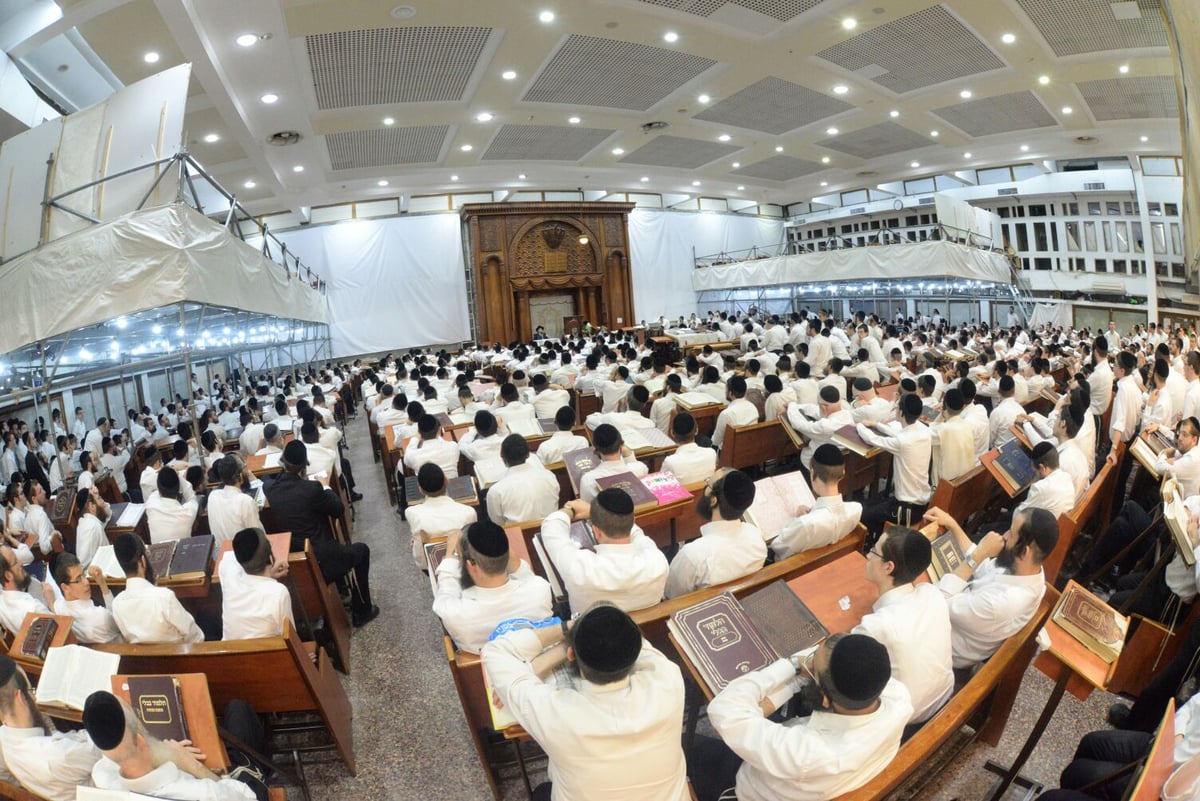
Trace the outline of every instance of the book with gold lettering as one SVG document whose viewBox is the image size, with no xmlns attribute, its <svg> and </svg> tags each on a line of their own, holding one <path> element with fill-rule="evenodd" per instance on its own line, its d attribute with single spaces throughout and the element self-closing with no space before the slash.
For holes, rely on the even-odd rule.
<svg viewBox="0 0 1200 801">
<path fill-rule="evenodd" d="M 132 708 L 146 727 L 148 732 L 161 740 L 191 740 L 184 711 L 178 679 L 168 675 L 148 676 L 130 676 L 126 679 Z"/>
<path fill-rule="evenodd" d="M 563 459 L 570 483 L 575 494 L 578 498 L 580 491 L 581 479 L 582 475 L 598 466 L 601 458 L 594 448 L 588 447 L 565 453 Z"/>
<path fill-rule="evenodd" d="M 639 477 L 627 471 L 615 475 L 603 477 L 595 480 L 600 491 L 614 488 L 622 490 L 629 494 L 634 504 L 635 514 L 658 505 L 658 499 L 646 486 Z"/>
<path fill-rule="evenodd" d="M 1122 650 L 1130 619 L 1119 613 L 1101 599 L 1073 581 L 1068 583 L 1051 617 L 1054 623 L 1108 663 L 1116 661 Z"/>
</svg>

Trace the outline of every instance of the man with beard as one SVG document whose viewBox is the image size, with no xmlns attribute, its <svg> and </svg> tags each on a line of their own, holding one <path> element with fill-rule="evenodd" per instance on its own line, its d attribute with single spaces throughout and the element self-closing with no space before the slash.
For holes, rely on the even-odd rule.
<svg viewBox="0 0 1200 801">
<path fill-rule="evenodd" d="M 967 558 L 953 573 L 943 576 L 937 586 L 947 598 L 951 623 L 952 664 L 956 670 L 969 669 L 991 656 L 1007 638 L 1019 631 L 1031 618 L 1045 593 L 1045 583 L 1042 562 L 1056 547 L 1059 527 L 1053 514 L 1041 508 L 1026 508 L 1014 514 L 1011 527 L 1002 535 L 993 531 L 987 533 L 977 545 L 973 545 L 957 522 L 942 510 L 934 507 L 927 511 L 925 519 L 951 531 Z"/>
<path fill-rule="evenodd" d="M 742 516 L 753 502 L 756 492 L 755 484 L 746 474 L 738 470 L 722 469 L 707 480 L 705 489 L 696 504 L 697 514 L 705 522 L 700 529 L 700 537 L 682 546 L 671 563 L 666 588 L 666 597 L 671 598 L 705 587 L 730 581 L 751 574 L 762 567 L 767 555 L 767 549 L 762 532 L 756 526 L 741 521 Z"/>
<path fill-rule="evenodd" d="M 154 583 L 156 578 L 146 554 L 146 546 L 137 534 L 131 532 L 120 535 L 114 544 L 115 555 L 126 575 L 126 589 L 113 599 L 112 614 L 126 643 L 167 643 L 200 642 L 205 639 L 202 631 L 169 588 L 156 587 Z"/>
<path fill-rule="evenodd" d="M 6 764 L 23 787 L 43 797 L 57 801 L 69 801 L 75 798 L 77 785 L 90 785 L 92 771 L 101 754 L 84 731 L 58 732 L 38 708 L 31 692 L 29 680 L 22 669 L 9 656 L 0 656 L 0 743 Z"/>
<path fill-rule="evenodd" d="M 0 624 L 14 636 L 18 633 L 27 613 L 32 612 L 49 614 L 49 610 L 41 600 L 29 591 L 33 582 L 33 578 L 20 563 L 12 549 L 3 545 L 0 549 L 0 557 L 4 561 L 3 572 L 0 576 L 4 582 L 0 586 Z"/>
</svg>

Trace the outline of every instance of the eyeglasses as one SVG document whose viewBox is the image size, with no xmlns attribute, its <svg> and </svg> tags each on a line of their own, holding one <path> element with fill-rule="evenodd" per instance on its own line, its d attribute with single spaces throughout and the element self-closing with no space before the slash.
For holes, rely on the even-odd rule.
<svg viewBox="0 0 1200 801">
<path fill-rule="evenodd" d="M 86 583 L 88 580 L 86 574 L 81 573 L 74 578 L 68 580 L 66 583 L 69 584 Z"/>
<path fill-rule="evenodd" d="M 877 558 L 881 561 L 885 561 L 884 558 L 880 552 L 874 548 L 868 551 L 867 557 L 869 558 L 873 556 Z"/>
</svg>

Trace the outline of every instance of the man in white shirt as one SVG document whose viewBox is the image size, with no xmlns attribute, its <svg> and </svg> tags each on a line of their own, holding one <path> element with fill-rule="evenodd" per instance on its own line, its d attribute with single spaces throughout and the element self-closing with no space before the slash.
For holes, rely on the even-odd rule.
<svg viewBox="0 0 1200 801">
<path fill-rule="evenodd" d="M 856 502 L 844 502 L 838 485 L 845 474 L 845 460 L 839 448 L 831 444 L 825 444 L 816 449 L 811 464 L 811 487 L 816 500 L 811 510 L 801 507 L 796 510 L 796 515 L 770 543 L 776 560 L 781 560 L 800 552 L 833 544 L 849 534 L 859 524 L 863 506 Z"/>
<path fill-rule="evenodd" d="M 100 496 L 97 488 L 93 486 L 89 489 L 79 489 L 76 494 L 75 508 L 81 512 L 76 528 L 75 554 L 84 568 L 90 565 L 97 550 L 108 543 L 108 538 L 105 532 L 105 525 L 111 514 L 109 506 Z"/>
<path fill-rule="evenodd" d="M 561 577 L 573 609 L 578 611 L 586 609 L 598 600 L 606 600 L 627 611 L 649 607 L 661 601 L 668 574 L 668 561 L 655 544 L 635 525 L 632 499 L 624 490 L 613 488 L 599 493 L 592 504 L 576 499 L 543 520 L 541 531 L 542 543 L 548 557 Z M 589 519 L 596 544 L 593 549 L 585 549 L 570 537 L 571 523 Z"/>
<path fill-rule="evenodd" d="M 628 388 L 625 399 L 625 410 L 590 414 L 585 421 L 585 426 L 593 431 L 601 425 L 606 423 L 614 426 L 624 435 L 629 431 L 650 429 L 655 427 L 654 421 L 643 415 L 643 411 L 649 402 L 649 392 L 644 386 L 636 385 Z"/>
<path fill-rule="evenodd" d="M 736 375 L 729 378 L 726 387 L 726 398 L 729 404 L 718 414 L 712 439 L 713 445 L 719 449 L 723 444 L 726 431 L 728 426 L 745 426 L 759 422 L 759 416 L 757 407 L 745 398 L 747 391 L 747 383 L 745 378 Z"/>
<path fill-rule="evenodd" d="M 130 451 L 124 446 L 124 439 L 120 434 L 115 434 L 110 438 L 106 438 L 101 442 L 104 452 L 100 458 L 101 465 L 110 471 L 120 493 L 128 498 L 128 488 L 125 469 L 131 459 Z"/>
<path fill-rule="evenodd" d="M 84 731 L 56 732 L 37 705 L 24 671 L 8 656 L 0 655 L 0 736 L 0 750 L 9 769 L 24 788 L 50 801 L 74 801 L 77 786 L 90 786 L 92 770 L 102 755 Z"/>
<path fill-rule="evenodd" d="M 424 570 L 428 567 L 424 550 L 424 540 L 448 535 L 455 531 L 459 531 L 477 520 L 476 508 L 455 501 L 446 494 L 446 478 L 440 467 L 434 463 L 426 463 L 417 472 L 417 480 L 425 499 L 422 503 L 409 506 L 406 511 L 407 520 L 412 536 L 412 552 L 416 565 Z"/>
<path fill-rule="evenodd" d="M 500 450 L 504 436 L 500 431 L 495 417 L 489 410 L 481 409 L 474 414 L 473 425 L 461 438 L 459 444 L 461 454 L 475 464 L 500 458 Z"/>
<path fill-rule="evenodd" d="M 1014 515 L 1025 509 L 1040 508 L 1049 511 L 1056 519 L 1070 511 L 1076 505 L 1075 486 L 1071 476 L 1061 469 L 1058 450 L 1049 441 L 1037 443 L 1032 452 L 1032 462 L 1037 479 L 1030 485 L 1025 501 L 1015 508 Z"/>
<path fill-rule="evenodd" d="M 909 723 L 921 723 L 933 716 L 951 697 L 955 685 L 951 661 L 951 626 L 946 599 L 936 587 L 929 583 L 915 584 L 916 579 L 925 574 L 932 557 L 930 541 L 920 532 L 904 527 L 891 527 L 867 554 L 866 577 L 880 592 L 870 614 L 865 615 L 852 632 L 871 636 L 888 649 L 893 676 L 909 690 L 914 711 Z"/>
<path fill-rule="evenodd" d="M 139 485 L 142 495 L 142 503 L 146 501 L 156 492 L 158 471 L 162 468 L 162 456 L 155 446 L 147 446 L 142 449 L 142 460 L 145 466 L 139 477 Z"/>
<path fill-rule="evenodd" d="M 23 490 L 29 502 L 26 507 L 23 528 L 25 532 L 37 537 L 37 546 L 44 556 L 52 553 L 56 541 L 61 541 L 61 534 L 55 529 L 46 511 L 46 507 L 49 503 L 49 499 L 43 487 L 38 481 L 26 480 Z"/>
<path fill-rule="evenodd" d="M 1108 342 L 1105 338 L 1099 337 L 1093 342 L 1092 355 L 1094 368 L 1088 379 L 1090 395 L 1090 402 L 1089 411 L 1093 415 L 1097 431 L 1101 432 L 1101 418 L 1107 410 L 1113 397 L 1113 390 L 1114 374 L 1107 357 L 1109 351 Z"/>
<path fill-rule="evenodd" d="M 667 598 L 671 598 L 705 587 L 730 581 L 750 574 L 762 568 L 768 553 L 763 534 L 756 526 L 741 521 L 742 516 L 754 501 L 756 490 L 754 482 L 740 470 L 727 470 L 713 475 L 697 504 L 697 515 L 706 522 L 700 527 L 700 537 L 682 545 L 671 562 L 666 589 Z"/>
<path fill-rule="evenodd" d="M 988 414 L 986 409 L 981 405 L 975 402 L 976 392 L 975 382 L 968 378 L 962 378 L 957 386 L 963 397 L 963 410 L 961 415 L 971 428 L 974 439 L 976 458 L 980 457 L 990 449 L 990 434 Z"/>
<path fill-rule="evenodd" d="M 447 478 L 454 478 L 458 476 L 458 465 L 460 450 L 457 443 L 442 438 L 442 428 L 436 417 L 426 414 L 418 422 L 418 440 L 409 442 L 404 454 L 402 463 L 415 473 L 424 464 L 432 462 L 438 464 Z"/>
<path fill-rule="evenodd" d="M 126 575 L 126 589 L 113 600 L 112 613 L 125 641 L 131 643 L 196 643 L 204 640 L 204 634 L 190 614 L 183 608 L 172 589 L 154 586 L 155 576 L 146 555 L 146 547 L 139 536 L 133 532 L 120 535 L 114 544 L 115 555 Z"/>
<path fill-rule="evenodd" d="M 974 546 L 953 518 L 935 506 L 927 512 L 925 519 L 951 531 L 967 558 L 953 573 L 943 576 L 937 586 L 947 598 L 951 619 L 953 664 L 956 669 L 970 668 L 991 656 L 1007 638 L 1019 631 L 1032 617 L 1044 594 L 1046 584 L 1041 562 L 1054 550 L 1058 540 L 1057 520 L 1045 509 L 1027 509 L 1014 516 L 1011 527 L 1003 535 L 990 531 Z"/>
<path fill-rule="evenodd" d="M 198 511 L 198 504 L 191 486 L 186 482 L 181 482 L 179 473 L 168 466 L 158 472 L 157 479 L 157 490 L 146 500 L 145 511 L 152 543 L 182 539 L 191 536 Z"/>
<path fill-rule="evenodd" d="M 681 485 L 689 485 L 705 479 L 712 475 L 717 465 L 717 452 L 711 448 L 698 446 L 694 441 L 697 428 L 696 420 L 688 411 L 679 410 L 672 423 L 672 435 L 678 446 L 674 452 L 665 458 L 662 464 L 662 470 L 673 474 Z"/>
<path fill-rule="evenodd" d="M 836 387 L 821 388 L 819 405 L 815 411 L 811 406 L 796 404 L 789 404 L 787 414 L 787 422 L 804 437 L 806 443 L 800 454 L 801 462 L 806 470 L 811 470 L 813 455 L 820 446 L 832 443 L 834 434 L 843 427 L 854 425 L 852 413 L 841 405 L 841 396 Z"/>
<path fill-rule="evenodd" d="M 855 424 L 861 422 L 869 424 L 881 422 L 891 417 L 893 413 L 892 404 L 887 400 L 878 396 L 870 379 L 860 376 L 853 381 L 854 399 L 850 407 L 851 416 Z"/>
<path fill-rule="evenodd" d="M 66 551 L 54 557 L 54 581 L 58 584 L 61 594 L 55 601 L 53 607 L 55 614 L 72 616 L 72 631 L 81 643 L 121 643 L 123 639 L 110 610 L 114 599 L 102 570 L 94 565 L 85 571 L 76 557 Z M 92 599 L 89 577 L 98 584 L 103 602 L 102 606 L 95 605 Z"/>
<path fill-rule="evenodd" d="M 989 442 L 992 449 L 998 448 L 1016 438 L 1011 428 L 1019 417 L 1025 414 L 1024 408 L 1017 401 L 1014 396 L 1015 390 L 1015 384 L 1012 376 L 1005 375 L 999 379 L 999 396 L 1001 400 L 993 409 L 989 418 Z"/>
<path fill-rule="evenodd" d="M 974 435 L 970 424 L 962 416 L 964 402 L 961 391 L 951 387 L 943 396 L 943 407 L 938 419 L 929 424 L 933 445 L 933 483 L 958 478 L 976 466 Z"/>
<path fill-rule="evenodd" d="M 1144 399 L 1138 381 L 1136 357 L 1128 351 L 1121 351 L 1117 356 L 1115 374 L 1117 378 L 1110 419 L 1109 439 L 1112 446 L 1106 458 L 1109 463 L 1117 464 L 1116 446 L 1118 442 L 1128 445 L 1138 433 Z M 1127 448 L 1120 462 L 1116 486 L 1124 490 L 1133 467 L 1134 458 Z M 1124 500 L 1124 491 L 1113 493 L 1112 514 L 1116 514 Z"/>
<path fill-rule="evenodd" d="M 552 594 L 549 582 L 533 573 L 528 564 L 511 551 L 508 538 L 503 528 L 489 520 L 470 524 L 464 531 L 452 531 L 447 540 L 447 553 L 437 570 L 437 592 L 432 608 L 460 650 L 477 654 L 500 622 L 516 618 L 542 620 L 552 615 Z M 464 582 L 464 570 L 470 582 Z"/>
<path fill-rule="evenodd" d="M 898 751 L 905 723 L 912 717 L 913 708 L 907 688 L 892 677 L 888 650 L 866 634 L 835 634 L 814 650 L 778 660 L 770 666 L 736 678 L 709 703 L 708 714 L 713 727 L 722 740 L 700 736 L 688 756 L 688 772 L 698 799 L 708 801 L 733 797 L 729 790 L 735 786 L 738 801 L 811 801 L 834 798 L 862 786 L 886 767 Z M 779 723 L 764 716 L 764 709 L 776 710 L 798 692 L 802 693 L 814 710 L 810 717 Z"/>
<path fill-rule="evenodd" d="M 568 390 L 556 385 L 551 385 L 544 373 L 535 374 L 531 381 L 534 392 L 533 405 L 536 417 L 541 418 L 553 418 L 559 409 L 570 404 L 571 399 Z"/>
<path fill-rule="evenodd" d="M 548 754 L 553 787 L 543 784 L 534 791 L 534 799 L 569 798 L 602 798 L 608 801 L 686 801 L 690 797 L 679 733 L 683 718 L 684 690 L 680 669 L 642 639 L 641 633 L 629 616 L 609 603 L 589 607 L 565 634 L 559 625 L 511 632 L 485 645 L 482 654 L 484 668 L 500 701 Z M 578 667 L 578 678 L 568 687 L 560 687 L 548 676 L 565 661 Z"/>
<path fill-rule="evenodd" d="M 1184 420 L 1188 417 L 1200 417 L 1200 351 L 1189 351 L 1185 359 L 1184 371 L 1187 382 L 1187 388 L 1181 408 L 1181 416 Z"/>
<path fill-rule="evenodd" d="M 559 484 L 557 477 L 538 460 L 530 458 L 528 442 L 520 434 L 511 434 L 503 440 L 501 452 L 502 459 L 507 469 L 503 477 L 488 488 L 486 501 L 489 518 L 498 525 L 505 526 L 526 521 L 540 520 L 558 508 Z"/>
<path fill-rule="evenodd" d="M 239 530 L 233 538 L 232 549 L 224 554 L 218 566 L 218 575 L 221 583 L 223 640 L 236 640 L 283 636 L 285 620 L 294 628 L 295 624 L 289 589 L 278 580 L 288 573 L 288 563 L 275 561 L 270 541 L 260 527 Z"/>
<path fill-rule="evenodd" d="M 624 445 L 620 432 L 613 425 L 603 424 L 594 431 L 593 444 L 600 458 L 600 464 L 580 477 L 579 495 L 581 500 L 591 503 L 600 491 L 598 480 L 610 476 L 618 475 L 625 472 L 630 472 L 640 479 L 649 473 L 647 466 L 635 458 L 633 452 Z"/>
<path fill-rule="evenodd" d="M 555 416 L 556 431 L 539 445 L 536 455 L 543 465 L 550 465 L 561 461 L 566 453 L 586 448 L 591 445 L 586 438 L 573 432 L 576 416 L 574 410 L 569 406 L 564 406 L 559 409 Z"/>
<path fill-rule="evenodd" d="M 44 602 L 31 591 L 41 592 L 41 586 L 34 584 L 33 578 L 20 563 L 12 549 L 7 546 L 0 546 L 0 557 L 3 561 L 0 588 L 0 624 L 14 637 L 19 631 L 28 612 L 49 613 L 49 609 Z"/>
<path fill-rule="evenodd" d="M 500 389 L 500 396 L 493 405 L 492 411 L 498 421 L 506 425 L 523 421 L 532 421 L 536 419 L 535 407 L 525 402 L 520 399 L 520 393 L 516 385 L 512 383 L 504 383 Z"/>
<path fill-rule="evenodd" d="M 1200 449 L 1195 448 L 1200 436 L 1200 421 L 1193 417 L 1183 418 L 1178 427 L 1176 435 L 1176 447 L 1164 449 L 1158 456 L 1155 467 L 1159 474 L 1174 478 L 1179 482 L 1181 497 L 1186 498 L 1200 493 Z"/>
<path fill-rule="evenodd" d="M 218 476 L 222 482 L 222 487 L 209 493 L 207 505 L 207 513 L 210 531 L 218 549 L 222 542 L 232 539 L 240 530 L 262 528 L 257 502 L 253 496 L 245 492 L 246 472 L 236 456 L 231 454 L 223 457 L 216 464 Z"/>
<path fill-rule="evenodd" d="M 927 426 L 919 420 L 923 410 L 920 398 L 912 393 L 901 397 L 898 405 L 904 424 L 872 429 L 860 423 L 857 427 L 858 434 L 868 445 L 881 448 L 892 454 L 893 494 L 864 508 L 862 520 L 869 533 L 869 541 L 873 542 L 887 521 L 901 525 L 910 526 L 920 519 L 932 494 L 929 476 L 932 452 L 932 436 Z"/>
</svg>

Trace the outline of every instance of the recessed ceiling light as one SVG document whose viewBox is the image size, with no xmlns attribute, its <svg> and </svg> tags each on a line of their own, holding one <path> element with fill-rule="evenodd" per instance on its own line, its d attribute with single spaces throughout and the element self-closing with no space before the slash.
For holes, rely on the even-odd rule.
<svg viewBox="0 0 1200 801">
<path fill-rule="evenodd" d="M 692 184 L 693 187 L 697 187 L 701 185 L 701 182 L 698 180 L 694 180 L 693 179 Z"/>
<path fill-rule="evenodd" d="M 964 154 L 964 158 L 968 159 L 972 158 L 972 153 L 970 152 L 965 152 Z"/>
<path fill-rule="evenodd" d="M 834 93 L 839 95 L 843 95 L 849 92 L 849 86 L 842 84 L 834 85 L 833 89 Z"/>
<path fill-rule="evenodd" d="M 843 19 L 841 23 L 842 27 L 846 30 L 854 30 L 857 26 L 857 19 L 850 17 L 846 17 L 848 18 Z"/>
<path fill-rule="evenodd" d="M 699 103 L 705 104 L 710 103 L 711 99 L 710 95 L 706 94 L 702 94 L 697 97 Z"/>
<path fill-rule="evenodd" d="M 936 138 L 940 135 L 938 130 L 933 130 L 931 131 L 930 132 L 930 136 L 934 138 Z"/>
<path fill-rule="evenodd" d="M 1121 64 L 1118 69 L 1119 73 L 1123 74 L 1127 74 L 1129 72 L 1130 68 L 1128 64 Z"/>
<path fill-rule="evenodd" d="M 899 110 L 892 110 L 889 112 L 889 116 L 893 118 L 897 118 L 901 115 Z"/>
<path fill-rule="evenodd" d="M 501 73 L 501 77 L 505 80 L 513 80 L 517 77 L 517 73 L 512 70 L 506 70 Z"/>
<path fill-rule="evenodd" d="M 204 136 L 204 141 L 208 143 L 214 143 L 220 140 L 220 136 L 215 133 L 210 133 Z"/>
<path fill-rule="evenodd" d="M 279 99 L 279 95 L 272 93 L 266 93 L 260 97 L 261 102 L 265 104 L 272 104 L 276 103 Z"/>
<path fill-rule="evenodd" d="M 1149 137 L 1145 135 L 1144 135 L 1140 137 L 1140 141 L 1144 143 L 1148 142 L 1149 141 Z"/>
<path fill-rule="evenodd" d="M 745 186 L 744 185 L 740 185 L 737 187 L 737 191 L 743 191 L 745 190 Z"/>
<path fill-rule="evenodd" d="M 823 156 L 820 161 L 824 164 L 828 164 L 831 162 L 831 158 L 828 156 Z"/>
<path fill-rule="evenodd" d="M 144 54 L 143 58 L 145 63 L 152 64 L 157 63 L 160 59 L 160 54 L 154 51 L 149 51 Z"/>
<path fill-rule="evenodd" d="M 641 182 L 647 182 L 649 181 L 649 177 L 647 176 L 642 176 L 640 179 Z"/>
<path fill-rule="evenodd" d="M 381 187 L 385 187 L 389 185 L 389 181 L 385 179 L 380 179 L 382 180 L 377 181 L 377 185 Z"/>
<path fill-rule="evenodd" d="M 910 167 L 914 168 L 918 168 L 920 167 L 920 163 L 916 161 L 914 161 L 910 163 Z"/>
<path fill-rule="evenodd" d="M 1040 75 L 1037 82 L 1041 85 L 1047 85 L 1050 83 L 1051 79 L 1049 75 Z"/>
<path fill-rule="evenodd" d="M 303 165 L 294 165 L 292 169 L 294 173 L 302 173 L 305 169 Z"/>
<path fill-rule="evenodd" d="M 826 134 L 829 136 L 834 136 L 839 133 L 839 129 L 835 127 L 830 127 L 826 129 Z"/>
<path fill-rule="evenodd" d="M 740 162 L 734 161 L 731 166 L 734 169 L 740 168 L 741 165 Z"/>
<path fill-rule="evenodd" d="M 666 42 L 670 43 L 674 43 L 678 41 L 679 37 L 677 33 L 673 31 L 669 31 L 663 34 L 663 38 Z"/>
<path fill-rule="evenodd" d="M 470 144 L 464 144 L 459 147 L 462 152 L 470 152 L 474 147 Z"/>
<path fill-rule="evenodd" d="M 1015 43 L 1016 39 L 1015 35 L 1011 33 L 1006 33 L 1002 35 L 1001 40 L 1005 44 L 1011 44 Z"/>
<path fill-rule="evenodd" d="M 1028 152 L 1030 148 L 1028 145 L 1024 144 L 1020 146 L 1021 153 L 1022 152 Z"/>
<path fill-rule="evenodd" d="M 518 179 L 521 180 L 525 180 L 527 175 L 523 173 L 518 175 Z"/>
<path fill-rule="evenodd" d="M 259 36 L 251 33 L 246 33 L 238 36 L 235 41 L 240 47 L 251 47 L 259 41 Z"/>
<path fill-rule="evenodd" d="M 1065 115 L 1069 115 L 1073 113 L 1073 108 L 1070 106 L 1065 106 L 1061 108 L 1061 113 Z"/>
<path fill-rule="evenodd" d="M 782 145 L 780 145 L 775 147 L 775 151 L 778 152 L 783 152 L 784 149 Z"/>
<path fill-rule="evenodd" d="M 256 187 L 256 182 L 252 180 L 248 180 L 243 183 L 244 188 L 248 189 L 252 189 Z"/>
<path fill-rule="evenodd" d="M 571 124 L 578 124 L 581 122 L 581 118 L 577 116 L 573 116 L 568 118 L 568 122 Z"/>
<path fill-rule="evenodd" d="M 481 112 L 475 116 L 476 121 L 481 122 L 481 123 L 491 121 L 495 116 L 489 112 Z"/>
<path fill-rule="evenodd" d="M 549 23 L 554 21 L 555 15 L 553 11 L 545 10 L 540 12 L 538 18 L 543 23 Z"/>
<path fill-rule="evenodd" d="M 960 97 L 964 99 L 969 99 L 973 96 L 973 92 L 969 89 L 965 89 L 960 91 Z"/>
<path fill-rule="evenodd" d="M 828 182 L 827 181 L 823 181 L 819 183 L 821 187 L 826 187 L 828 186 Z"/>
<path fill-rule="evenodd" d="M 457 175 L 451 175 L 450 178 L 451 181 L 457 181 L 459 180 L 459 176 Z"/>
<path fill-rule="evenodd" d="M 722 134 L 718 136 L 718 140 L 722 142 L 726 142 L 730 141 L 731 137 L 729 134 Z"/>
<path fill-rule="evenodd" d="M 395 119 L 391 117 L 385 117 L 383 120 L 383 124 L 387 126 L 391 126 L 395 123 Z"/>
<path fill-rule="evenodd" d="M 618 156 L 623 155 L 626 151 L 622 148 L 618 147 L 612 149 L 611 152 L 614 155 Z"/>
</svg>

